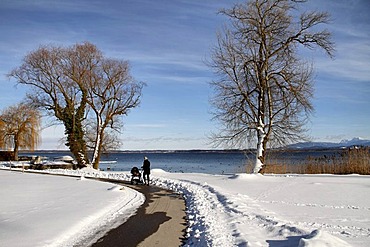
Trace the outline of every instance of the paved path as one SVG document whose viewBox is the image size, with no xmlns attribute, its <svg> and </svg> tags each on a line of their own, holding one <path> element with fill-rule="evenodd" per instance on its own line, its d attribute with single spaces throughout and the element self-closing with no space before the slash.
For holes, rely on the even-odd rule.
<svg viewBox="0 0 370 247">
<path fill-rule="evenodd" d="M 91 246 L 96 247 L 120 247 L 118 246 L 132 247 L 137 246 L 141 247 L 164 246 L 181 246 L 184 238 L 186 226 L 185 215 L 185 204 L 183 198 L 179 195 L 175 194 L 171 191 L 162 189 L 156 186 L 134 185 L 124 182 L 114 181 L 115 183 L 119 183 L 139 191 L 145 195 L 146 199 L 144 203 L 138 210 L 136 214 L 128 219 L 125 223 L 116 228 L 111 230 L 107 234 Z"/>
</svg>

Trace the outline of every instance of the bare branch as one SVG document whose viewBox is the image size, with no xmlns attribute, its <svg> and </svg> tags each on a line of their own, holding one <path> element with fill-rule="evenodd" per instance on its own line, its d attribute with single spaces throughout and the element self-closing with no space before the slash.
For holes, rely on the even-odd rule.
<svg viewBox="0 0 370 247">
<path fill-rule="evenodd" d="M 256 165 L 263 163 L 267 143 L 276 143 L 280 145 L 296 140 L 304 136 L 304 125 L 313 109 L 311 102 L 313 94 L 313 67 L 297 57 L 297 48 L 300 44 L 307 48 L 312 49 L 317 47 L 322 49 L 332 58 L 334 51 L 334 44 L 331 40 L 331 34 L 326 30 L 319 30 L 319 25 L 329 23 L 329 14 L 325 12 L 306 12 L 295 18 L 291 12 L 296 10 L 296 4 L 301 4 L 305 0 L 251 0 L 244 4 L 238 4 L 230 9 L 224 9 L 219 12 L 230 18 L 232 28 L 225 28 L 222 34 L 218 34 L 218 45 L 213 49 L 212 66 L 219 78 L 211 83 L 215 91 L 214 97 L 211 102 L 215 108 L 214 118 L 220 122 L 222 127 L 219 132 L 212 136 L 213 140 L 218 144 L 222 143 L 238 145 L 245 145 L 249 143 L 257 144 Z M 261 168 L 257 167 L 257 171 Z"/>
</svg>

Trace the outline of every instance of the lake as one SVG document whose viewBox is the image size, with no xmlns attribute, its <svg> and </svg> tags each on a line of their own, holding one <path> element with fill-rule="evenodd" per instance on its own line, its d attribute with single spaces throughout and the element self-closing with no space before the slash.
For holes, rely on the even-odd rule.
<svg viewBox="0 0 370 247">
<path fill-rule="evenodd" d="M 241 173 L 246 171 L 246 164 L 253 162 L 255 158 L 255 153 L 236 150 L 218 151 L 194 150 L 192 151 L 139 151 L 141 152 L 117 151 L 102 155 L 100 165 L 100 170 L 123 171 L 128 171 L 134 166 L 141 167 L 145 155 L 150 160 L 152 169 L 162 169 L 168 172 L 173 172 L 219 174 Z M 279 151 L 269 152 L 268 159 L 291 164 L 299 164 L 305 162 L 308 157 L 319 157 L 335 155 L 339 154 L 340 150 L 332 149 L 326 150 L 301 150 Z M 19 154 L 24 156 L 33 155 L 42 156 L 52 161 L 56 157 L 67 155 L 72 155 L 67 151 L 36 151 L 34 152 L 22 152 Z"/>
</svg>

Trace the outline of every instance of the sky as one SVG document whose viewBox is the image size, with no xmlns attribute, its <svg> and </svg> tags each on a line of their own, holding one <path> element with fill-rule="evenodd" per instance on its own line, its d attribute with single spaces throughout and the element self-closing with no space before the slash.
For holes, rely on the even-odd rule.
<svg viewBox="0 0 370 247">
<path fill-rule="evenodd" d="M 3 91 L 0 97 L 0 110 L 20 102 L 25 96 L 29 88 L 19 85 L 12 79 L 7 78 L 6 74 L 21 64 L 23 57 L 40 46 L 47 44 L 69 46 L 86 41 L 93 43 L 108 57 L 130 61 L 131 72 L 135 80 L 146 82 L 140 107 L 133 109 L 124 119 L 124 126 L 120 134 L 122 145 L 120 149 L 129 150 L 170 149 L 208 149 L 213 147 L 210 143 L 209 135 L 218 128 L 218 123 L 212 119 L 212 107 L 209 102 L 213 92 L 209 84 L 216 76 L 206 62 L 210 60 L 212 47 L 216 44 L 216 34 L 229 20 L 217 12 L 222 8 L 230 8 L 238 0 L 163 0 L 159 1 L 147 0 L 82 0 L 78 1 L 66 0 L 0 0 L 0 86 Z M 355 137 L 370 139 L 370 25 L 370 2 L 366 0 L 312 0 L 304 5 L 306 9 L 327 11 L 331 14 L 332 22 L 325 27 L 332 32 L 336 50 L 335 58 L 331 59 L 320 51 L 316 50 L 304 52 L 305 59 L 312 61 L 315 67 L 315 95 L 313 101 L 315 110 L 307 126 L 309 136 L 315 141 L 324 141 L 337 142 Z M 48 127 L 51 119 L 43 121 L 42 142 L 38 149 L 67 149 L 60 140 L 65 135 L 62 125 Z"/>
</svg>

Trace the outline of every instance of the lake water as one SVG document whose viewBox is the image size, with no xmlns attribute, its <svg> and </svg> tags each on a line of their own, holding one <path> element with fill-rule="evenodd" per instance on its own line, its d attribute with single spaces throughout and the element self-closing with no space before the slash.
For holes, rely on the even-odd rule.
<svg viewBox="0 0 370 247">
<path fill-rule="evenodd" d="M 174 172 L 220 174 L 225 174 L 246 172 L 246 164 L 253 162 L 255 158 L 254 153 L 246 153 L 242 151 L 181 151 L 163 152 L 150 151 L 146 152 L 114 152 L 102 155 L 100 165 L 100 170 L 123 171 L 128 171 L 134 166 L 141 168 L 144 156 L 148 157 L 151 163 L 151 169 L 157 168 L 162 169 L 168 172 Z M 291 151 L 287 152 L 279 151 L 269 155 L 269 159 L 291 164 L 298 164 L 306 161 L 308 157 L 320 157 L 334 155 L 338 154 L 339 150 L 326 150 L 316 151 L 307 150 L 303 151 Z M 66 151 L 37 151 L 30 153 L 20 153 L 20 155 L 35 155 L 45 157 L 52 161 L 56 157 L 66 155 L 72 155 Z"/>
</svg>

